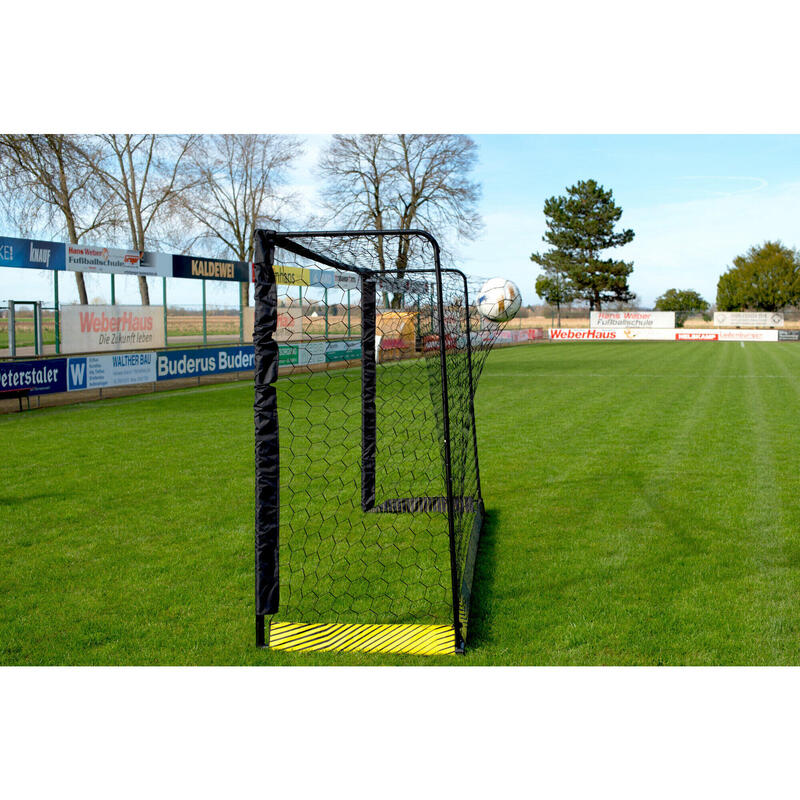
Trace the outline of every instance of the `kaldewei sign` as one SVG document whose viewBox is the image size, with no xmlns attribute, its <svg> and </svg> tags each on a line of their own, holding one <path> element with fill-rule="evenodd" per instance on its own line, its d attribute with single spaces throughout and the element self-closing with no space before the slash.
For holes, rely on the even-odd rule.
<svg viewBox="0 0 800 800">
<path fill-rule="evenodd" d="M 780 312 L 714 312 L 714 323 L 715 327 L 726 327 L 730 326 L 747 327 L 779 328 L 784 326 L 784 315 Z"/>
<path fill-rule="evenodd" d="M 128 250 L 87 245 L 78 245 L 68 244 L 66 248 L 66 269 L 79 272 L 94 272 L 151 276 L 172 276 L 172 257 L 168 255 L 145 251 Z"/>
<path fill-rule="evenodd" d="M 675 312 L 621 311 L 591 311 L 590 316 L 590 328 L 612 328 L 616 329 L 633 328 L 675 328 Z"/>
<path fill-rule="evenodd" d="M 146 306 L 74 306 L 64 305 L 60 313 L 62 351 L 66 353 L 88 353 L 102 351 L 117 351 L 161 347 L 165 347 L 162 307 Z"/>
</svg>

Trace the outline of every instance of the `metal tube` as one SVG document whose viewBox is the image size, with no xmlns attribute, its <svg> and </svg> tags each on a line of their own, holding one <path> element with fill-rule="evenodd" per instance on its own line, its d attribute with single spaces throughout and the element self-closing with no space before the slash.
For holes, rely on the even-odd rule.
<svg viewBox="0 0 800 800">
<path fill-rule="evenodd" d="M 239 339 L 240 343 L 244 343 L 244 333 L 243 310 L 244 306 L 243 305 L 244 302 L 242 286 L 240 283 L 239 290 Z"/>
<path fill-rule="evenodd" d="M 113 273 L 110 275 L 111 295 L 111 305 L 116 305 L 115 296 L 115 276 Z"/>
<path fill-rule="evenodd" d="M 55 350 L 56 354 L 60 354 L 60 321 L 59 298 L 59 288 L 58 271 L 54 271 L 54 309 L 55 331 Z"/>
<path fill-rule="evenodd" d="M 163 317 L 164 336 L 165 348 L 168 344 L 167 325 L 167 279 L 164 275 L 162 279 L 162 295 Z"/>
<path fill-rule="evenodd" d="M 206 304 L 206 280 L 204 277 L 202 280 L 202 316 L 203 338 L 203 345 L 207 344 L 207 327 Z"/>
<path fill-rule="evenodd" d="M 16 346 L 15 323 L 15 305 L 14 301 L 9 301 L 8 305 L 9 307 L 8 319 L 9 345 L 10 355 L 12 358 L 16 356 Z"/>
<path fill-rule="evenodd" d="M 41 303 L 42 302 L 38 301 L 33 303 L 34 331 L 34 354 L 38 356 L 42 355 L 43 351 Z"/>
</svg>

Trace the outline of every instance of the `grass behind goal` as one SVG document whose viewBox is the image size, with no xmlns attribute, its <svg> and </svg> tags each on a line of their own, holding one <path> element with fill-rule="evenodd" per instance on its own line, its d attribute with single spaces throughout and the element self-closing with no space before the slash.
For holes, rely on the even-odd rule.
<svg viewBox="0 0 800 800">
<path fill-rule="evenodd" d="M 0 664 L 408 664 L 800 664 L 800 458 L 796 439 L 800 384 L 800 348 L 795 344 L 676 343 L 560 344 L 510 347 L 490 355 L 476 398 L 482 480 L 488 515 L 477 563 L 467 653 L 463 659 L 332 653 L 299 654 L 255 650 L 252 645 L 253 563 L 252 386 L 228 384 L 0 416 L 3 457 L 0 467 Z"/>
</svg>

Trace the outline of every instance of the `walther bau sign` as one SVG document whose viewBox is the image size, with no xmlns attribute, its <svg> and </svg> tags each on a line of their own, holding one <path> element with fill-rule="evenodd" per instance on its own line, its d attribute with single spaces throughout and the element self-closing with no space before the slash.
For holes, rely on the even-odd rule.
<svg viewBox="0 0 800 800">
<path fill-rule="evenodd" d="M 165 347 L 162 306 L 72 306 L 66 305 L 60 310 L 62 353 L 80 353 Z"/>
<path fill-rule="evenodd" d="M 591 311 L 590 327 L 600 329 L 669 328 L 675 328 L 675 312 L 624 311 Z"/>
</svg>

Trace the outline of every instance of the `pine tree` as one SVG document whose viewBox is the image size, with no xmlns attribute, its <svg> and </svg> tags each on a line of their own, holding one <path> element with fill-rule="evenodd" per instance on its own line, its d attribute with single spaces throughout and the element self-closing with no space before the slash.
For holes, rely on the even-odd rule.
<svg viewBox="0 0 800 800">
<path fill-rule="evenodd" d="M 535 292 L 549 305 L 556 308 L 558 317 L 558 327 L 561 327 L 561 306 L 572 301 L 575 297 L 574 289 L 567 274 L 567 266 L 561 258 L 559 252 L 554 250 L 543 255 L 533 254 L 530 259 L 536 261 L 544 268 L 544 274 L 539 275 L 535 283 Z"/>
<path fill-rule="evenodd" d="M 633 240 L 634 232 L 629 228 L 615 233 L 614 229 L 622 214 L 622 209 L 613 201 L 613 193 L 591 179 L 567 188 L 567 196 L 550 197 L 543 205 L 548 227 L 543 240 L 553 246 L 549 252 L 531 254 L 531 260 L 543 266 L 547 274 L 552 263 L 559 265 L 575 298 L 588 301 L 591 310 L 601 310 L 603 302 L 627 302 L 636 298 L 628 286 L 627 280 L 633 269 L 633 262 L 599 258 L 602 252 L 610 248 L 622 246 Z"/>
</svg>

